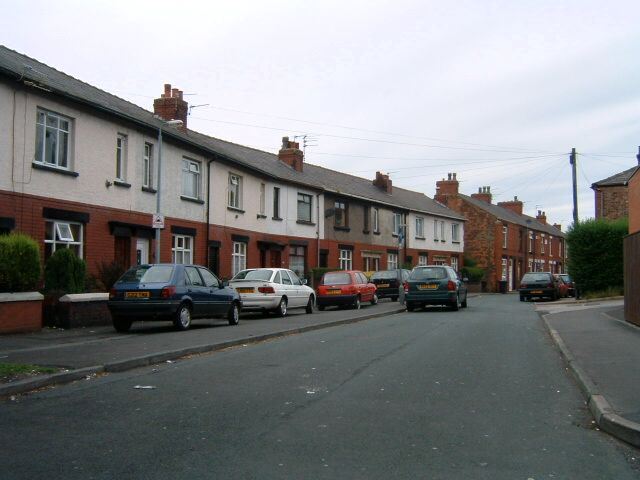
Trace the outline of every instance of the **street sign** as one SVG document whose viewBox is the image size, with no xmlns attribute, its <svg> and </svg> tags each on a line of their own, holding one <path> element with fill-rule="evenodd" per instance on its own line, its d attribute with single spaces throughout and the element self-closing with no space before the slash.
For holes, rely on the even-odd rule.
<svg viewBox="0 0 640 480">
<path fill-rule="evenodd" d="M 152 224 L 152 228 L 157 229 L 162 229 L 165 227 L 164 222 L 164 215 L 158 214 L 153 214 Z"/>
</svg>

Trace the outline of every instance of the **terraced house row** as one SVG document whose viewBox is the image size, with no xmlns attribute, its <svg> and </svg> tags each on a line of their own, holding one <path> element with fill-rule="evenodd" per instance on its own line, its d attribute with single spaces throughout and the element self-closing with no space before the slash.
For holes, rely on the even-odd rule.
<svg viewBox="0 0 640 480">
<path fill-rule="evenodd" d="M 58 248 L 70 248 L 87 261 L 89 272 L 96 273 L 99 263 L 116 261 L 124 266 L 155 261 L 204 264 L 226 279 L 244 267 L 285 266 L 308 278 L 313 267 L 372 270 L 396 268 L 402 264 L 448 264 L 461 269 L 463 260 L 465 217 L 420 193 L 392 186 L 391 178 L 380 172 L 368 180 L 307 163 L 297 142 L 284 138 L 277 153 L 264 152 L 188 130 L 188 105 L 180 91 L 167 84 L 150 112 L 28 57 L 0 45 L 0 232 L 22 231 L 39 240 L 44 261 Z"/>
</svg>

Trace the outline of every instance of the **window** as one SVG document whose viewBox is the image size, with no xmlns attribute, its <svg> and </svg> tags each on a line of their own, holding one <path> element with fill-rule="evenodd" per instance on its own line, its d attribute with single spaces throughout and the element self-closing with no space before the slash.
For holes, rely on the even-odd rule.
<svg viewBox="0 0 640 480">
<path fill-rule="evenodd" d="M 528 270 L 529 272 L 533 271 L 533 261 L 532 259 L 528 259 Z"/>
<path fill-rule="evenodd" d="M 445 223 L 444 221 L 440 221 L 440 239 L 443 243 L 444 242 L 446 241 L 445 228 Z"/>
<path fill-rule="evenodd" d="M 230 173 L 228 179 L 228 206 L 232 208 L 241 209 L 242 207 L 241 197 L 242 193 L 242 177 L 234 174 Z"/>
<path fill-rule="evenodd" d="M 273 218 L 276 219 L 280 219 L 280 188 L 278 187 L 274 187 L 273 196 Z"/>
<path fill-rule="evenodd" d="M 398 254 L 394 253 L 388 253 L 387 256 L 387 269 L 393 270 L 398 268 Z"/>
<path fill-rule="evenodd" d="M 75 252 L 79 258 L 83 258 L 83 227 L 82 223 L 51 220 L 45 220 L 45 261 L 59 248 L 68 248 Z"/>
<path fill-rule="evenodd" d="M 529 253 L 533 253 L 534 245 L 534 233 L 530 231 L 529 234 Z"/>
<path fill-rule="evenodd" d="M 365 256 L 363 257 L 364 263 L 364 271 L 368 272 L 377 271 L 379 270 L 379 257 L 377 256 Z"/>
<path fill-rule="evenodd" d="M 503 225 L 503 242 L 502 246 L 503 248 L 507 248 L 508 244 L 508 227 L 507 225 Z"/>
<path fill-rule="evenodd" d="M 127 136 L 123 134 L 118 134 L 116 141 L 116 179 L 121 181 L 125 181 L 126 177 L 126 168 L 127 146 Z"/>
<path fill-rule="evenodd" d="M 232 265 L 232 275 L 236 274 L 240 271 L 246 268 L 246 254 L 247 244 L 243 242 L 233 242 Z"/>
<path fill-rule="evenodd" d="M 393 220 L 393 232 L 394 234 L 399 236 L 401 234 L 402 224 L 402 214 L 400 213 L 394 213 Z"/>
<path fill-rule="evenodd" d="M 457 256 L 452 256 L 451 259 L 451 266 L 457 273 L 459 269 L 459 260 Z"/>
<path fill-rule="evenodd" d="M 508 279 L 508 259 L 504 257 L 502 259 L 502 263 L 501 280 L 503 281 L 507 281 Z"/>
<path fill-rule="evenodd" d="M 549 238 L 549 256 L 552 257 L 553 255 L 553 238 L 551 235 Z"/>
<path fill-rule="evenodd" d="M 547 240 L 543 233 L 541 240 L 541 254 L 545 254 L 545 245 L 547 244 Z"/>
<path fill-rule="evenodd" d="M 452 223 L 451 227 L 452 239 L 453 242 L 460 242 L 460 224 L 456 223 Z"/>
<path fill-rule="evenodd" d="M 218 288 L 220 287 L 220 283 L 216 276 L 213 273 L 206 269 L 198 266 L 198 271 L 199 271 L 204 281 L 205 287 L 211 287 Z"/>
<path fill-rule="evenodd" d="M 439 241 L 440 237 L 439 233 L 439 222 L 438 220 L 434 220 L 434 239 L 435 241 Z"/>
<path fill-rule="evenodd" d="M 37 113 L 36 132 L 36 145 L 35 162 L 63 169 L 69 169 L 70 145 L 70 137 L 71 119 L 45 110 L 38 109 Z"/>
<path fill-rule="evenodd" d="M 302 277 L 304 276 L 305 266 L 305 246 L 289 246 L 289 268 L 299 276 Z"/>
<path fill-rule="evenodd" d="M 370 229 L 370 222 L 371 210 L 369 206 L 364 206 L 363 217 L 363 232 L 365 233 L 369 233 Z"/>
<path fill-rule="evenodd" d="M 311 195 L 306 194 L 298 193 L 297 204 L 297 209 L 298 221 L 311 222 L 312 218 L 312 199 Z"/>
<path fill-rule="evenodd" d="M 373 211 L 373 231 L 375 232 L 379 232 L 379 210 L 378 208 L 374 208 Z"/>
<path fill-rule="evenodd" d="M 193 237 L 184 235 L 173 235 L 172 256 L 172 262 L 180 264 L 189 264 L 193 263 Z"/>
<path fill-rule="evenodd" d="M 334 205 L 335 213 L 335 227 L 348 227 L 347 206 L 346 202 L 342 201 L 336 201 Z"/>
<path fill-rule="evenodd" d="M 560 257 L 562 258 L 562 252 L 563 244 L 562 240 L 559 240 L 558 244 L 559 250 L 558 248 L 559 256 Z"/>
<path fill-rule="evenodd" d="M 420 238 L 424 238 L 424 219 L 421 217 L 417 217 L 415 220 L 415 233 L 416 237 Z"/>
<path fill-rule="evenodd" d="M 197 199 L 200 194 L 200 163 L 190 159 L 184 158 L 182 164 L 182 195 L 186 197 Z"/>
<path fill-rule="evenodd" d="M 186 279 L 191 285 L 196 286 L 204 286 L 204 283 L 201 278 L 196 267 L 185 267 Z"/>
<path fill-rule="evenodd" d="M 342 270 L 352 270 L 352 251 L 345 249 L 339 249 L 339 268 Z"/>
<path fill-rule="evenodd" d="M 148 188 L 152 188 L 152 182 L 153 178 L 152 173 L 153 164 L 152 163 L 153 145 L 149 143 L 145 142 L 144 146 L 143 163 L 143 173 L 142 186 Z"/>
<path fill-rule="evenodd" d="M 419 254 L 418 259 L 418 266 L 424 266 L 428 265 L 428 255 L 426 254 Z"/>
<path fill-rule="evenodd" d="M 264 183 L 261 183 L 260 186 L 259 211 L 259 215 L 264 216 L 265 216 L 266 208 L 266 187 Z"/>
</svg>

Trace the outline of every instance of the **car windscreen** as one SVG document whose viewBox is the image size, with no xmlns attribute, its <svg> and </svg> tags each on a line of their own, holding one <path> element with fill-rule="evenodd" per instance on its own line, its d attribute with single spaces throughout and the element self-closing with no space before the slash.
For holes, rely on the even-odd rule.
<svg viewBox="0 0 640 480">
<path fill-rule="evenodd" d="M 410 280 L 441 280 L 447 278 L 447 273 L 445 269 L 436 267 L 431 268 L 427 267 L 425 268 L 417 268 L 412 271 L 409 277 Z"/>
<path fill-rule="evenodd" d="M 268 269 L 266 270 L 254 270 L 248 271 L 244 277 L 244 280 L 248 280 L 269 281 L 273 274 L 273 270 Z"/>
<path fill-rule="evenodd" d="M 345 273 L 328 273 L 324 275 L 322 282 L 323 285 L 343 285 L 350 284 L 351 280 L 349 274 Z"/>
<path fill-rule="evenodd" d="M 522 283 L 526 283 L 545 282 L 549 282 L 550 280 L 550 276 L 549 274 L 541 273 L 526 273 L 522 279 Z"/>
<path fill-rule="evenodd" d="M 376 272 L 372 275 L 372 279 L 396 279 L 398 275 L 396 270 L 388 270 L 386 271 L 380 271 Z"/>
<path fill-rule="evenodd" d="M 166 283 L 170 281 L 175 266 L 169 265 L 156 265 L 150 266 L 146 265 L 132 268 L 125 273 L 119 280 L 118 283 Z"/>
</svg>

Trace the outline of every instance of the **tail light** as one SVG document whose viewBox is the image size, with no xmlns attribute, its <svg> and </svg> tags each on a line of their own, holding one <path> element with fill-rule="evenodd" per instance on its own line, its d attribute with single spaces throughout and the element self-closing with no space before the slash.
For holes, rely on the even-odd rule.
<svg viewBox="0 0 640 480">
<path fill-rule="evenodd" d="M 358 293 L 356 287 L 352 285 L 351 285 L 344 287 L 343 293 L 344 291 L 344 293 L 349 295 Z"/>
<path fill-rule="evenodd" d="M 109 292 L 109 300 L 112 300 L 116 298 L 116 292 L 115 288 L 111 288 Z"/>
<path fill-rule="evenodd" d="M 456 289 L 456 284 L 454 281 L 450 280 L 449 279 L 447 286 L 448 291 L 455 291 Z"/>
<path fill-rule="evenodd" d="M 260 286 L 262 287 L 258 287 L 258 292 L 265 294 L 273 294 L 275 293 L 275 289 L 273 287 L 269 286 Z"/>
<path fill-rule="evenodd" d="M 405 293 L 407 293 L 409 290 L 409 286 L 408 282 L 404 282 L 403 287 Z"/>
<path fill-rule="evenodd" d="M 171 298 L 176 292 L 176 287 L 174 286 L 165 286 L 167 287 L 163 287 L 160 294 L 161 298 L 166 298 L 164 299 Z"/>
</svg>

